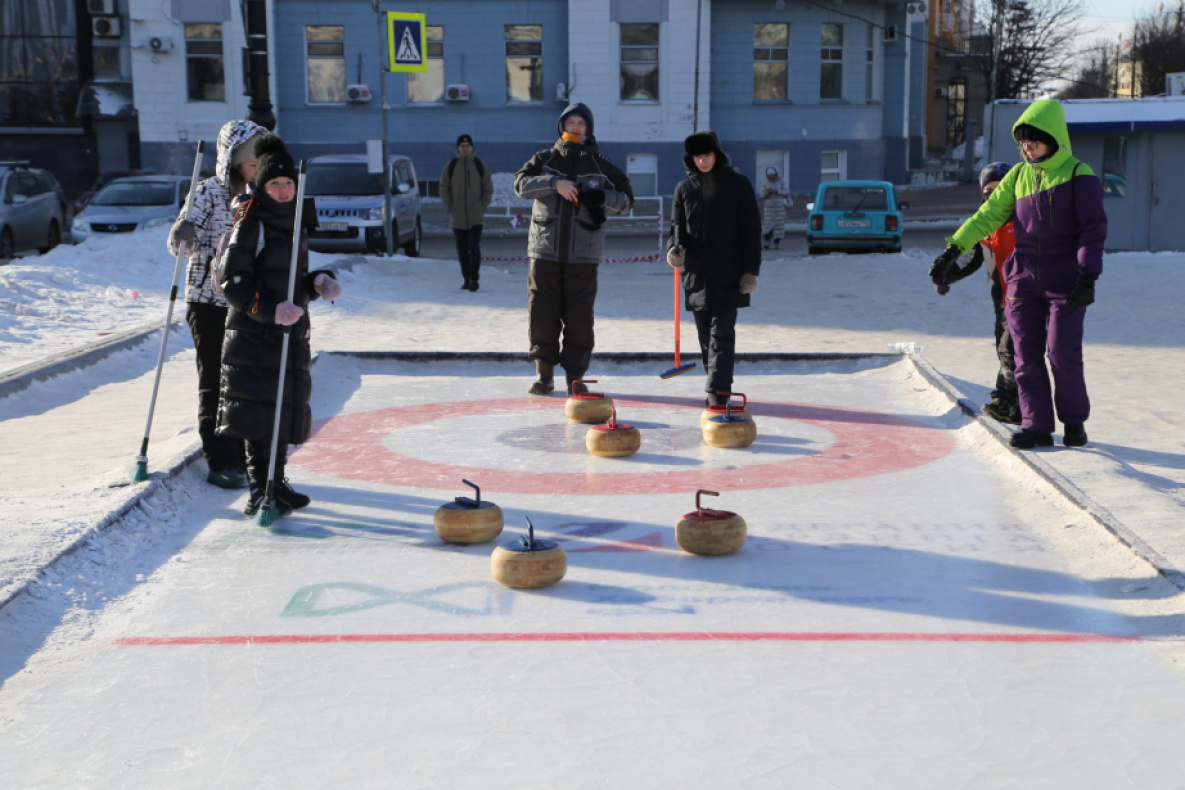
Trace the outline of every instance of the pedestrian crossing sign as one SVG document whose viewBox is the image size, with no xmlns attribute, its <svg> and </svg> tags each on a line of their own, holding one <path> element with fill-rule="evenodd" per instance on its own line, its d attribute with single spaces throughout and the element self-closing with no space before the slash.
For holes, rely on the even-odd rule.
<svg viewBox="0 0 1185 790">
<path fill-rule="evenodd" d="M 388 52 L 388 72 L 426 72 L 428 68 L 427 60 L 426 15 L 421 13 L 387 12 Z"/>
</svg>

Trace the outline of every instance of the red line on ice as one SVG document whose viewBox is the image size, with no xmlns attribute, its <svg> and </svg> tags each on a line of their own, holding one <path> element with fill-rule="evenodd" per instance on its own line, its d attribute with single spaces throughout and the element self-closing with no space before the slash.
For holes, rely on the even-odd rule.
<svg viewBox="0 0 1185 790">
<path fill-rule="evenodd" d="M 123 646 L 181 646 L 204 645 L 279 644 L 460 642 L 574 642 L 619 641 L 656 642 L 675 641 L 711 641 L 734 642 L 764 641 L 801 642 L 909 642 L 1046 643 L 1122 643 L 1142 641 L 1140 637 L 1096 634 L 1022 633 L 920 633 L 898 632 L 547 632 L 543 633 L 418 633 L 396 634 L 319 634 L 129 637 L 114 639 L 112 643 Z"/>
<path fill-rule="evenodd" d="M 290 457 L 289 467 L 335 477 L 389 485 L 453 489 L 461 478 L 480 480 L 484 491 L 506 493 L 534 493 L 553 491 L 590 495 L 685 493 L 700 489 L 752 490 L 825 483 L 891 473 L 929 463 L 949 454 L 955 445 L 950 433 L 913 419 L 886 414 L 819 405 L 750 401 L 749 409 L 758 419 L 777 418 L 811 424 L 833 435 L 835 442 L 819 451 L 761 463 L 735 465 L 730 468 L 679 469 L 670 471 L 634 472 L 627 463 L 617 465 L 618 472 L 576 473 L 470 467 L 405 456 L 391 449 L 385 440 L 403 428 L 442 420 L 519 411 L 563 411 L 564 399 L 524 397 L 446 402 L 397 407 L 334 416 L 321 425 L 310 440 Z M 703 409 L 702 400 L 656 396 L 628 397 L 614 396 L 620 409 Z"/>
</svg>

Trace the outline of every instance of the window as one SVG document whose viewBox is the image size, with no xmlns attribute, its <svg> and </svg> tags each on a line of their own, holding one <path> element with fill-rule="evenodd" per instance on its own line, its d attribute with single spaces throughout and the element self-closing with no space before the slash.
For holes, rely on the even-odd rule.
<svg viewBox="0 0 1185 790">
<path fill-rule="evenodd" d="M 659 23 L 648 24 L 620 24 L 620 99 L 628 101 L 659 101 Z"/>
<path fill-rule="evenodd" d="M 428 71 L 421 73 L 413 72 L 407 74 L 407 99 L 409 104 L 433 104 L 443 102 L 445 86 L 444 77 L 444 26 L 429 25 L 425 28 L 427 43 L 427 59 Z"/>
<path fill-rule="evenodd" d="M 78 27 L 77 4 L 71 0 L 1 0 L 0 5 L 0 127 L 76 127 L 75 113 L 81 89 L 77 47 Z"/>
<path fill-rule="evenodd" d="M 346 101 L 345 57 L 344 52 L 344 26 L 306 26 L 307 78 L 307 102 L 312 103 L 341 103 Z"/>
<path fill-rule="evenodd" d="M 754 25 L 753 97 L 755 101 L 785 101 L 788 97 L 788 55 L 789 25 L 784 23 L 759 23 Z"/>
<path fill-rule="evenodd" d="M 843 99 L 843 24 L 822 24 L 821 74 L 820 97 L 824 99 Z"/>
<path fill-rule="evenodd" d="M 94 46 L 95 77 L 116 78 L 121 77 L 121 69 L 120 48 L 116 46 Z"/>
<path fill-rule="evenodd" d="M 1104 198 L 1124 198 L 1126 194 L 1126 135 L 1106 135 L 1103 139 L 1103 166 L 1102 181 Z"/>
<path fill-rule="evenodd" d="M 543 30 L 542 25 L 506 25 L 505 31 L 507 102 L 541 102 L 543 98 L 543 72 L 542 42 Z"/>
<path fill-rule="evenodd" d="M 215 23 L 185 23 L 187 82 L 188 98 L 189 102 L 210 101 L 225 102 L 225 83 L 222 32 L 222 25 Z"/>
<path fill-rule="evenodd" d="M 877 97 L 877 93 L 875 89 L 874 75 L 875 67 L 875 26 L 868 24 L 866 30 L 866 55 L 865 78 L 865 100 L 870 103 L 876 101 Z"/>
<path fill-rule="evenodd" d="M 627 175 L 634 193 L 637 197 L 657 195 L 657 157 L 653 154 L 628 154 L 627 159 Z"/>
<path fill-rule="evenodd" d="M 834 150 L 832 151 L 822 151 L 821 156 L 821 164 L 820 181 L 824 182 L 842 180 L 846 180 L 846 150 Z"/>
<path fill-rule="evenodd" d="M 965 114 L 965 91 L 966 85 L 964 80 L 954 80 L 948 83 L 948 91 L 946 121 L 946 145 L 951 148 L 964 142 Z"/>
</svg>

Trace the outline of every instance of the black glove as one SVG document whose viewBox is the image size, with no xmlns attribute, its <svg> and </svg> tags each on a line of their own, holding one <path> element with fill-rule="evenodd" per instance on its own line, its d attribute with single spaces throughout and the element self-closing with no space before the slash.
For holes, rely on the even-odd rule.
<svg viewBox="0 0 1185 790">
<path fill-rule="evenodd" d="M 935 285 L 942 285 L 947 283 L 952 267 L 957 269 L 957 265 L 956 261 L 961 253 L 958 247 L 954 245 L 949 245 L 934 261 L 928 273 L 931 280 Z"/>
<path fill-rule="evenodd" d="M 1095 299 L 1095 284 L 1096 278 L 1081 273 L 1067 296 L 1066 304 L 1068 308 L 1073 309 L 1084 308 L 1094 303 Z"/>
<path fill-rule="evenodd" d="M 605 192 L 601 189 L 589 189 L 579 193 L 579 200 L 581 204 L 593 208 L 598 208 L 603 206 L 605 202 Z"/>
<path fill-rule="evenodd" d="M 948 287 L 956 282 L 969 276 L 980 269 L 984 260 L 984 254 L 982 246 L 977 244 L 969 261 L 961 267 L 956 264 L 952 264 L 947 270 L 945 279 L 942 284 Z"/>
</svg>

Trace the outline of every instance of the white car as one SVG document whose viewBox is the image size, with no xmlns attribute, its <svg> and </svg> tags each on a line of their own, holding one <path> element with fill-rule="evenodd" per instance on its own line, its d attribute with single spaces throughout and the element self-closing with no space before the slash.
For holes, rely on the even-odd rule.
<svg viewBox="0 0 1185 790">
<path fill-rule="evenodd" d="M 190 177 L 164 175 L 151 175 L 115 179 L 100 189 L 82 211 L 75 217 L 72 227 L 72 238 L 78 244 L 90 236 L 132 232 L 172 224 L 179 214 L 181 205 L 187 197 L 190 185 Z"/>
</svg>

